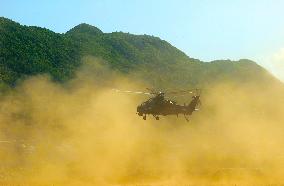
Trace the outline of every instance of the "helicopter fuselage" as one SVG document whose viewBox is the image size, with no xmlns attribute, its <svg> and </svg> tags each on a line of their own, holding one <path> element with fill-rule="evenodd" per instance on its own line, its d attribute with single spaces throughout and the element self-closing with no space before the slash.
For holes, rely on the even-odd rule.
<svg viewBox="0 0 284 186">
<path fill-rule="evenodd" d="M 193 98 L 191 102 L 187 105 L 180 105 L 176 104 L 176 102 L 169 100 L 164 99 L 164 94 L 160 94 L 144 102 L 140 105 L 137 108 L 137 113 L 139 116 L 143 116 L 143 119 L 146 120 L 146 115 L 153 115 L 158 121 L 160 115 L 164 116 L 169 115 L 174 115 L 183 114 L 184 116 L 189 115 L 191 115 L 194 111 L 198 110 L 196 108 L 200 101 L 199 100 L 199 96 L 193 96 Z"/>
</svg>

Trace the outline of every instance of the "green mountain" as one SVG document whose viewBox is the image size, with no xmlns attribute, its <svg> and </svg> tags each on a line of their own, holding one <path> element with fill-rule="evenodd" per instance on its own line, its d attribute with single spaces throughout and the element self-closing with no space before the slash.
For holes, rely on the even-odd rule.
<svg viewBox="0 0 284 186">
<path fill-rule="evenodd" d="M 13 85 L 19 80 L 28 76 L 45 73 L 49 73 L 55 81 L 63 82 L 74 77 L 77 68 L 83 63 L 82 59 L 86 56 L 93 56 L 104 60 L 107 66 L 126 74 L 135 74 L 136 77 L 159 87 L 168 86 L 200 86 L 223 80 L 239 82 L 258 82 L 267 83 L 275 80 L 268 72 L 254 62 L 246 59 L 237 61 L 221 60 L 210 62 L 204 62 L 191 58 L 167 42 L 157 37 L 146 35 L 136 35 L 120 32 L 104 33 L 99 29 L 95 27 L 84 23 L 75 27 L 63 34 L 56 33 L 47 29 L 33 26 L 24 26 L 5 18 L 0 17 L 0 83 L 14 86 Z"/>
</svg>

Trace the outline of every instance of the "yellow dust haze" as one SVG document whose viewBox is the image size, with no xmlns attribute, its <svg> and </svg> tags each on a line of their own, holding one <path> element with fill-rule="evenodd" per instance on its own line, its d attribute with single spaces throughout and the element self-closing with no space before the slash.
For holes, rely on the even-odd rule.
<svg viewBox="0 0 284 186">
<path fill-rule="evenodd" d="M 70 82 L 62 85 L 51 81 L 48 76 L 38 76 L 30 78 L 20 84 L 12 91 L 2 96 L 0 102 L 0 155 L 1 159 L 0 168 L 0 183 L 4 185 L 122 185 L 169 185 L 210 184 L 283 184 L 284 164 L 284 120 L 283 113 L 284 109 L 283 88 L 278 85 L 271 85 L 265 90 L 249 85 L 238 86 L 228 83 L 220 83 L 203 90 L 201 97 L 202 105 L 199 111 L 193 113 L 188 123 L 182 115 L 161 117 L 159 122 L 149 115 L 146 122 L 136 114 L 136 108 L 147 96 L 118 93 L 111 88 L 118 88 L 136 90 L 145 90 L 146 85 L 131 78 L 123 77 L 113 73 L 105 83 L 90 77 L 91 73 L 85 69 L 78 73 L 78 77 Z M 189 95 L 188 102 L 191 100 Z"/>
</svg>

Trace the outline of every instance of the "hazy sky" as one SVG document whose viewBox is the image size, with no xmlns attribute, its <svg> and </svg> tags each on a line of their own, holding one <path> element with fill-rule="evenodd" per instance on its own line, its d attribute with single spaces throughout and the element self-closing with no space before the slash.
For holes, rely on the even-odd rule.
<svg viewBox="0 0 284 186">
<path fill-rule="evenodd" d="M 137 34 L 145 34 L 154 35 L 168 41 L 191 57 L 207 61 L 218 59 L 233 59 L 248 58 L 256 61 L 272 71 L 284 81 L 284 0 L 79 0 L 48 0 L 44 1 L 34 0 L 0 0 L 0 16 L 3 16 L 26 25 L 34 25 L 44 27 L 60 33 L 65 32 L 76 25 L 83 22 L 96 26 L 104 32 L 122 31 Z"/>
</svg>

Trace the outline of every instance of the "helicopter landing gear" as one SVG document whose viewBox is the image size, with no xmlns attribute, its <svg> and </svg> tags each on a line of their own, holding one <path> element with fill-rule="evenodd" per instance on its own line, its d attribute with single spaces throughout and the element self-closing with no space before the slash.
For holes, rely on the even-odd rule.
<svg viewBox="0 0 284 186">
<path fill-rule="evenodd" d="M 153 115 L 157 121 L 158 119 L 159 121 L 159 116 Z"/>
<path fill-rule="evenodd" d="M 184 114 L 184 116 L 187 122 L 189 122 L 189 121 L 188 117 Z"/>
<path fill-rule="evenodd" d="M 145 116 L 144 114 L 143 119 L 146 120 L 146 115 Z"/>
</svg>

